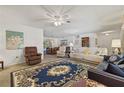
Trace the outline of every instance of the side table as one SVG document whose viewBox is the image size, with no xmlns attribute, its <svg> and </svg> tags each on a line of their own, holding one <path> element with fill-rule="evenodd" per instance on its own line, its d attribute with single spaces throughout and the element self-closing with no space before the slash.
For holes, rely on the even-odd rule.
<svg viewBox="0 0 124 93">
<path fill-rule="evenodd" d="M 4 62 L 2 61 L 0 61 L 0 63 L 2 67 L 3 70 L 4 68 Z"/>
</svg>

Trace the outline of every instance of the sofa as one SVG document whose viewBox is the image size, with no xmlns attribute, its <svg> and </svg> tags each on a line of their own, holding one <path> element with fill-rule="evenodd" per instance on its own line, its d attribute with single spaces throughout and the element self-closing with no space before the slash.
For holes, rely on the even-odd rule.
<svg viewBox="0 0 124 93">
<path fill-rule="evenodd" d="M 91 47 L 90 48 L 86 47 L 83 47 L 83 48 L 76 50 L 74 48 L 74 51 L 70 53 L 70 57 L 73 58 L 77 59 L 84 60 L 91 62 L 95 62 L 93 63 L 98 64 L 103 61 L 103 55 L 107 55 L 108 54 L 107 49 L 108 48 L 97 48 L 93 47 L 95 48 Z"/>
<path fill-rule="evenodd" d="M 103 84 L 110 87 L 124 87 L 124 78 L 116 75 L 114 75 L 110 73 L 108 73 L 102 70 L 91 68 L 88 70 L 88 78 L 94 80 Z"/>
<path fill-rule="evenodd" d="M 103 84 L 110 87 L 124 87 L 124 57 L 122 58 L 117 58 L 119 59 L 115 60 L 116 59 L 114 56 L 112 60 L 114 59 L 115 61 L 110 61 L 110 57 L 109 60 L 109 61 L 104 58 L 103 62 L 98 65 L 97 68 L 92 68 L 88 69 L 88 78 L 94 80 Z"/>
</svg>

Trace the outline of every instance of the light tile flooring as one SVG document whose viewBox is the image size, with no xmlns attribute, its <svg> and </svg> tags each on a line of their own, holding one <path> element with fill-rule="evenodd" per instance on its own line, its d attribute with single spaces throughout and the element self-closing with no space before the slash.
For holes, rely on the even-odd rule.
<svg viewBox="0 0 124 93">
<path fill-rule="evenodd" d="M 23 63 L 24 64 L 19 64 L 7 67 L 3 70 L 0 69 L 0 87 L 10 87 L 10 73 L 17 70 L 27 68 L 32 66 L 28 66 L 27 64 Z M 43 63 L 52 61 L 57 60 L 59 60 L 63 58 L 58 58 L 55 56 L 48 55 L 46 56 L 45 56 L 43 61 L 41 62 Z M 39 64 L 38 63 L 38 65 L 39 65 Z"/>
</svg>

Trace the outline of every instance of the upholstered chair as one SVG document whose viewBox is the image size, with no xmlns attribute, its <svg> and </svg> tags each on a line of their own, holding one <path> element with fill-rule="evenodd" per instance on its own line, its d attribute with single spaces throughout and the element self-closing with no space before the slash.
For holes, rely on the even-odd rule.
<svg viewBox="0 0 124 93">
<path fill-rule="evenodd" d="M 25 60 L 28 65 L 33 65 L 41 62 L 41 54 L 39 53 L 37 53 L 37 48 L 35 47 L 25 47 L 25 51 L 24 49 L 25 53 Z"/>
<path fill-rule="evenodd" d="M 65 55 L 66 47 L 64 46 L 59 47 L 59 50 L 57 52 L 57 57 L 65 57 Z"/>
</svg>

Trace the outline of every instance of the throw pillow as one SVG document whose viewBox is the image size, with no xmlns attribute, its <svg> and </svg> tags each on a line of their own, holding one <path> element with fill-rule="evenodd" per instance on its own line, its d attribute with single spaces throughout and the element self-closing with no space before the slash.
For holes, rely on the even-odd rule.
<svg viewBox="0 0 124 93">
<path fill-rule="evenodd" d="M 108 68 L 107 66 L 106 72 L 116 75 L 123 77 L 124 77 L 124 72 L 117 66 L 119 65 L 116 65 L 109 63 Z"/>
<path fill-rule="evenodd" d="M 110 55 L 109 62 L 116 62 L 120 60 L 121 58 L 117 55 L 112 55 L 111 57 Z"/>
<path fill-rule="evenodd" d="M 103 61 L 114 63 L 119 61 L 120 59 L 121 61 L 121 57 L 119 55 L 115 55 L 107 56 L 105 54 Z"/>
<path fill-rule="evenodd" d="M 111 56 L 104 55 L 104 57 L 103 61 L 109 62 L 108 61 L 110 57 Z"/>
<path fill-rule="evenodd" d="M 118 65 L 124 64 L 124 58 L 121 58 L 118 62 L 117 66 Z"/>
<path fill-rule="evenodd" d="M 123 68 L 119 68 L 124 72 L 124 67 Z"/>
</svg>

